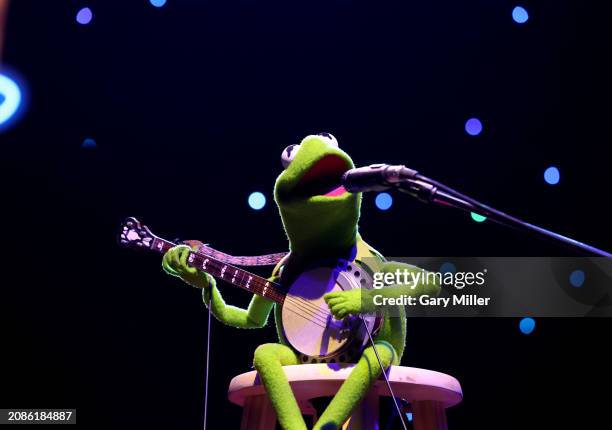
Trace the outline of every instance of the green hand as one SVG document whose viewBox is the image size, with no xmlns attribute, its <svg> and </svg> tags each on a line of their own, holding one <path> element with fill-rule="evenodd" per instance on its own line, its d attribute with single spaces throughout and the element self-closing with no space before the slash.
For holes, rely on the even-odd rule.
<svg viewBox="0 0 612 430">
<path fill-rule="evenodd" d="M 191 248 L 186 245 L 177 245 L 164 254 L 162 262 L 162 267 L 164 271 L 172 276 L 178 277 L 191 286 L 208 290 L 211 284 L 211 276 L 188 265 L 187 261 Z"/>
<path fill-rule="evenodd" d="M 368 306 L 371 302 L 369 290 L 361 289 L 357 288 L 357 289 L 329 293 L 324 296 L 324 299 L 328 305 L 333 315 L 338 319 L 342 319 L 349 315 L 356 315 L 360 313 L 367 313 L 372 311 L 371 306 Z"/>
</svg>

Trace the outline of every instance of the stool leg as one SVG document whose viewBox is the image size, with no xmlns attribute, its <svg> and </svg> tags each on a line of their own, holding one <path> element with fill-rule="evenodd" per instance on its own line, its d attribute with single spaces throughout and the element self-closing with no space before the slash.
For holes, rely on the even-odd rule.
<svg viewBox="0 0 612 430">
<path fill-rule="evenodd" d="M 378 391 L 374 389 L 370 389 L 360 404 L 355 409 L 348 420 L 344 424 L 342 427 L 343 430 L 379 430 L 379 395 Z"/>
<path fill-rule="evenodd" d="M 255 396 L 247 397 L 244 404 L 240 430 L 275 430 L 276 422 L 276 414 L 270 401 L 266 395 L 259 395 Z"/>
<path fill-rule="evenodd" d="M 412 407 L 414 427 L 415 430 L 447 430 L 447 422 L 444 407 L 439 402 L 429 401 L 419 401 L 413 403 Z"/>
</svg>

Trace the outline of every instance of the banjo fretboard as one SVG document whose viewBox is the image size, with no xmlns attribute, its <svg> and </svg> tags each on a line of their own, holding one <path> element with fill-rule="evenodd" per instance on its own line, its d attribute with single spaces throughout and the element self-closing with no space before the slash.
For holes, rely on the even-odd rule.
<svg viewBox="0 0 612 430">
<path fill-rule="evenodd" d="M 189 265 L 199 270 L 205 271 L 214 277 L 223 280 L 250 292 L 280 304 L 284 302 L 286 295 L 281 286 L 277 283 L 268 280 L 262 277 L 228 264 L 207 254 L 200 251 L 191 251 L 187 260 Z M 129 218 L 123 225 L 119 240 L 122 245 L 135 248 L 144 248 L 164 254 L 177 244 L 153 235 L 147 227 L 140 224 L 135 218 Z"/>
</svg>

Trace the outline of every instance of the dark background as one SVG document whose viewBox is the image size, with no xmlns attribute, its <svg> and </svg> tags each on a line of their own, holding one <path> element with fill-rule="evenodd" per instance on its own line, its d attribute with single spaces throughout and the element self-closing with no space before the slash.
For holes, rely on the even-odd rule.
<svg viewBox="0 0 612 430">
<path fill-rule="evenodd" d="M 124 216 L 137 216 L 166 238 L 197 238 L 232 254 L 256 254 L 286 250 L 286 241 L 271 195 L 282 149 L 314 131 L 331 131 L 359 166 L 379 161 L 405 164 L 521 218 L 608 250 L 612 249 L 609 205 L 610 165 L 610 11 L 599 2 L 523 1 L 531 20 L 520 26 L 511 19 L 513 1 L 388 1 L 280 2 L 170 0 L 163 8 L 154 8 L 146 1 L 16 1 L 11 4 L 3 62 L 24 77 L 30 99 L 22 121 L 0 134 L 4 267 L 0 290 L 0 407 L 78 408 L 78 421 L 83 427 L 194 428 L 201 427 L 206 313 L 198 292 L 163 274 L 159 257 L 117 248 L 115 233 Z M 447 372 L 461 380 L 465 401 L 448 412 L 450 429 L 564 427 L 599 428 L 609 425 L 609 394 L 594 391 L 609 382 L 610 321 L 606 319 L 536 319 L 536 330 L 528 337 L 518 330 L 519 319 L 412 319 L 408 320 L 408 343 L 402 364 Z M 488 223 L 475 223 L 465 214 L 427 206 L 398 195 L 388 212 L 376 210 L 373 194 L 364 197 L 361 226 L 363 237 L 386 255 L 572 255 L 568 251 Z M 276 341 L 273 327 L 255 332 L 217 325 L 213 326 L 210 412 L 211 428 L 238 428 L 241 410 L 225 399 L 230 378 L 250 369 L 253 351 L 259 343 Z M 245 202 L 252 191 L 264 191 L 269 202 L 262 211 L 252 211 Z M 484 132 L 475 138 L 464 133 L 464 122 L 473 115 L 483 120 Z M 544 183 L 542 173 L 550 164 L 561 168 L 561 181 L 556 187 Z M 90 25 L 77 25 L 74 15 L 82 6 L 91 6 L 95 17 Z M 223 291 L 228 303 L 247 304 L 247 295 L 226 285 Z M 98 148 L 81 148 L 84 138 L 95 138 Z"/>
</svg>

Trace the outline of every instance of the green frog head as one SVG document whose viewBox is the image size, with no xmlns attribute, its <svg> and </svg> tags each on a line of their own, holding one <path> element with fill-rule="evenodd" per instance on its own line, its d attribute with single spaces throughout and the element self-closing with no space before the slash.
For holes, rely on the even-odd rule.
<svg viewBox="0 0 612 430">
<path fill-rule="evenodd" d="M 307 258 L 322 258 L 343 255 L 355 244 L 358 236 L 358 222 L 360 213 L 361 195 L 347 192 L 341 183 L 341 177 L 348 170 L 355 166 L 349 155 L 339 148 L 336 139 L 329 133 L 306 136 L 299 145 L 292 145 L 283 150 L 282 161 L 285 168 L 276 180 L 274 195 L 290 245 L 292 255 Z"/>
</svg>

